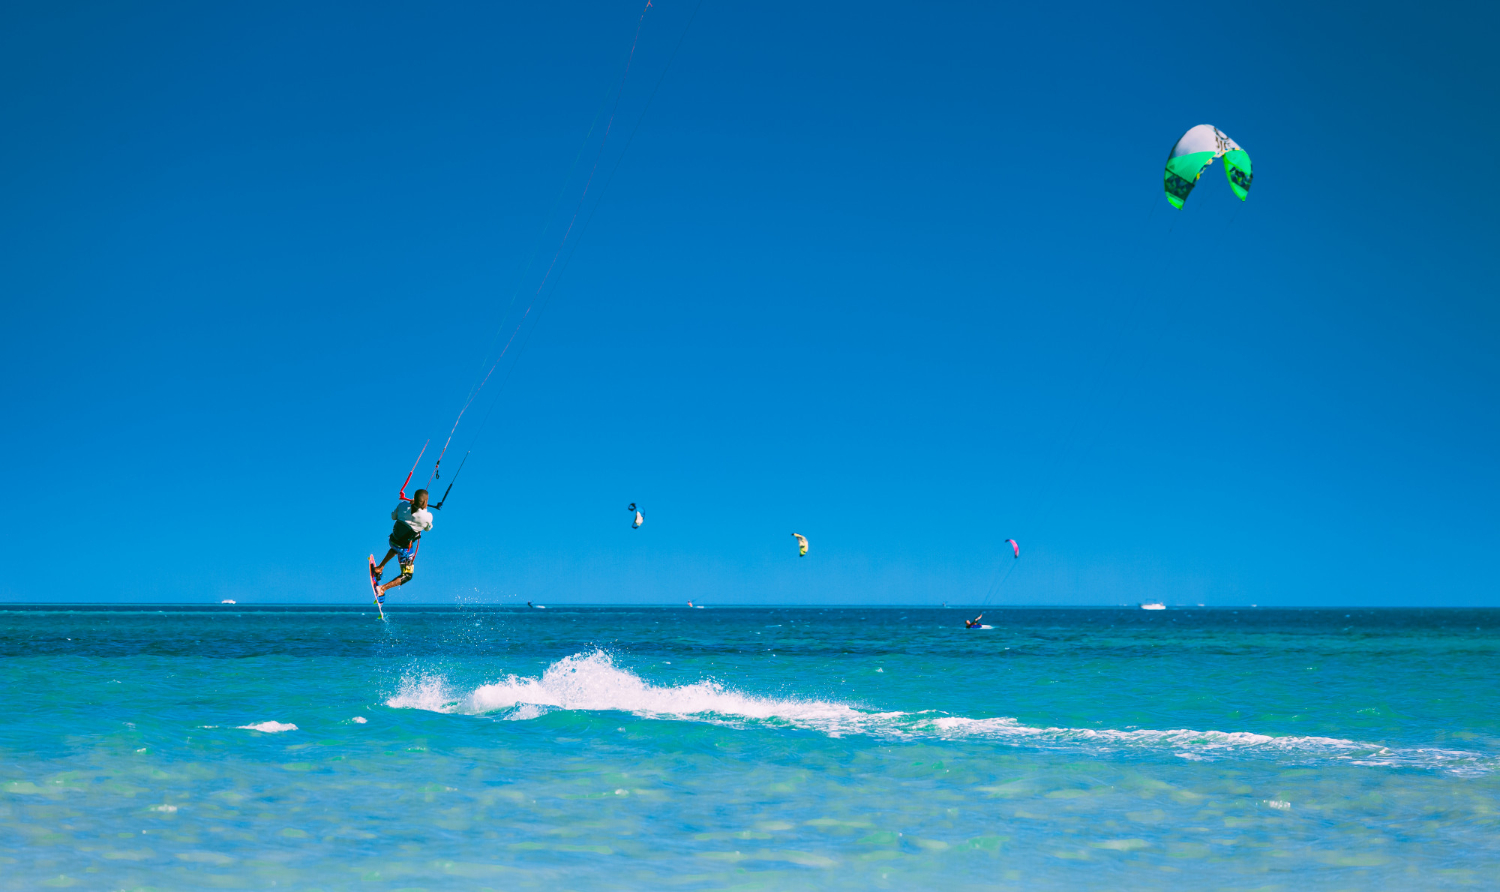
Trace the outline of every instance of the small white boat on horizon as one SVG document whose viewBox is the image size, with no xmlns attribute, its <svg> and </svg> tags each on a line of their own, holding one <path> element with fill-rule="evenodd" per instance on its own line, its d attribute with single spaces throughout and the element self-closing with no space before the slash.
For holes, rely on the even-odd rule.
<svg viewBox="0 0 1500 892">
<path fill-rule="evenodd" d="M 224 599 L 219 603 L 224 604 L 232 605 L 236 604 L 236 601 L 231 599 Z"/>
<path fill-rule="evenodd" d="M 1140 609 L 1145 610 L 1165 610 L 1166 608 L 1165 604 L 1160 602 L 1146 602 L 1140 604 Z"/>
</svg>

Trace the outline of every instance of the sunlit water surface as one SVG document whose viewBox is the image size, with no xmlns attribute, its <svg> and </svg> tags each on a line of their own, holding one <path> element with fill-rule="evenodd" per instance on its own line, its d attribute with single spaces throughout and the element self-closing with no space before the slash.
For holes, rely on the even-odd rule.
<svg viewBox="0 0 1500 892">
<path fill-rule="evenodd" d="M 988 631 L 965 631 L 958 611 L 919 609 L 392 608 L 386 623 L 362 609 L 0 608 L 0 889 L 837 889 L 1427 889 L 1500 887 L 1500 611 L 990 610 Z"/>
</svg>

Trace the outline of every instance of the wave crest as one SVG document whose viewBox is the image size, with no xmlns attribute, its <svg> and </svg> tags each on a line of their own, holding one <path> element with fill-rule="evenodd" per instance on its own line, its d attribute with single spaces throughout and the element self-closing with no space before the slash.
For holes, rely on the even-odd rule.
<svg viewBox="0 0 1500 892">
<path fill-rule="evenodd" d="M 678 686 L 654 686 L 630 671 L 617 667 L 608 653 L 597 651 L 567 657 L 549 666 L 539 678 L 513 675 L 465 693 L 454 691 L 443 677 L 426 676 L 405 678 L 398 692 L 386 702 L 388 706 L 450 713 L 483 714 L 511 711 L 505 718 L 532 719 L 554 709 L 589 711 L 622 711 L 650 717 L 775 721 L 837 733 L 840 725 L 857 725 L 872 716 L 845 705 L 823 701 L 759 697 L 730 690 L 712 679 Z"/>
<path fill-rule="evenodd" d="M 1346 764 L 1418 768 L 1458 774 L 1489 774 L 1497 760 L 1479 753 L 1432 748 L 1393 749 L 1377 744 L 1318 736 L 1273 736 L 1248 732 L 1176 730 L 1125 730 L 1027 726 L 1011 718 L 978 719 L 921 712 L 868 712 L 840 703 L 808 699 L 762 697 L 736 692 L 711 679 L 682 685 L 655 685 L 618 666 L 607 652 L 596 651 L 567 657 L 549 666 L 540 677 L 511 676 L 466 692 L 455 691 L 442 676 L 408 676 L 386 704 L 391 707 L 529 720 L 555 710 L 622 711 L 648 718 L 682 719 L 743 726 L 753 723 L 781 725 L 820 732 L 835 737 L 856 734 L 894 739 L 977 739 L 1018 746 L 1097 753 L 1151 751 L 1197 761 L 1225 758 L 1269 758 L 1293 761 L 1340 761 Z"/>
</svg>

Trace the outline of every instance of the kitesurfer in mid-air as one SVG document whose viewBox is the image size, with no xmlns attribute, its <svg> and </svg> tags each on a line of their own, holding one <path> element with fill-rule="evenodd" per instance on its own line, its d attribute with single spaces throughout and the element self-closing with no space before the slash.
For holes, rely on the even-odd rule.
<svg viewBox="0 0 1500 892">
<path fill-rule="evenodd" d="M 376 582 L 380 580 L 385 565 L 394 557 L 398 558 L 401 573 L 397 578 L 383 585 L 376 585 L 377 598 L 381 600 L 389 589 L 400 586 L 411 580 L 414 568 L 414 561 L 421 534 L 433 528 L 432 514 L 427 510 L 429 493 L 424 489 L 417 489 L 410 500 L 402 498 L 390 516 L 395 523 L 388 539 L 389 551 L 372 572 Z"/>
<path fill-rule="evenodd" d="M 981 614 L 972 620 L 965 620 L 966 628 L 976 628 L 980 626 L 983 614 Z"/>
</svg>

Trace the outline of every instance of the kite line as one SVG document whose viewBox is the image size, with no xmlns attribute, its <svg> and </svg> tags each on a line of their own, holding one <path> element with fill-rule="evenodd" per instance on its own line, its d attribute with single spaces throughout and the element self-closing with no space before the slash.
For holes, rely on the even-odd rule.
<svg viewBox="0 0 1500 892">
<path fill-rule="evenodd" d="M 595 152 L 595 157 L 589 173 L 574 210 L 543 275 L 528 304 L 518 320 L 501 350 L 477 384 L 472 387 L 466 399 L 460 409 L 440 451 L 428 481 L 429 485 L 435 480 L 440 479 L 440 466 L 443 459 L 465 414 L 481 393 L 495 371 L 508 354 L 511 347 L 535 309 L 539 318 L 541 309 L 546 303 L 550 302 L 550 296 L 556 292 L 555 282 L 552 278 L 553 273 L 568 244 L 591 189 L 610 138 L 615 120 L 618 114 L 620 102 L 634 61 L 647 10 L 652 8 L 651 0 L 647 0 L 646 4 L 642 7 L 633 36 L 631 46 L 623 69 L 617 85 L 613 91 L 614 98 L 604 130 L 603 135 Z M 592 139 L 592 134 L 598 120 L 598 112 L 577 154 L 557 198 L 554 202 L 553 211 L 561 200 L 562 190 L 566 190 L 566 183 L 576 168 L 577 162 L 582 155 L 584 149 Z M 554 281 L 554 287 L 546 300 L 541 300 L 544 291 L 550 281 Z M 613 178 L 613 169 L 600 191 L 601 196 Z M 515 304 L 514 296 L 502 315 L 502 319 L 509 315 L 509 308 Z M 568 253 L 568 261 L 576 251 L 578 239 L 573 239 L 573 250 Z M 526 267 L 518 278 L 523 278 L 531 265 L 529 260 Z M 585 229 L 594 216 L 592 212 L 585 222 Z M 527 337 L 522 343 L 523 349 L 530 336 L 529 331 Z M 497 337 L 504 329 L 504 323 L 497 333 Z M 547 217 L 550 218 L 552 211 L 549 210 Z M 564 260 L 564 269 L 569 264 Z M 504 378 L 509 379 L 509 370 Z M 633 142 L 634 130 L 630 136 Z M 543 232 L 547 226 L 544 220 Z M 618 169 L 618 159 L 614 169 Z M 540 299 L 542 307 L 537 306 Z M 640 122 L 638 121 L 636 126 L 638 130 Z M 597 201 L 594 211 L 597 212 Z M 604 108 L 601 103 L 600 112 Z M 656 86 L 660 87 L 660 80 Z M 606 93 L 606 100 L 610 94 Z M 582 229 L 579 234 L 581 239 Z M 532 331 L 536 328 L 533 324 Z M 644 117 L 644 109 L 641 116 Z M 560 276 L 562 270 L 558 270 Z M 626 148 L 630 147 L 627 142 Z M 653 89 L 653 99 L 655 93 Z"/>
</svg>

